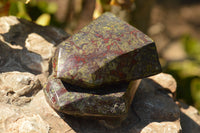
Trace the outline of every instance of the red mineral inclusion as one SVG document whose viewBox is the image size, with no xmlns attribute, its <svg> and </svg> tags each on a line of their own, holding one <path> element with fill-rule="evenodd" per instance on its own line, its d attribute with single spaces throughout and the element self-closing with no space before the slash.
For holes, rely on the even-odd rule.
<svg viewBox="0 0 200 133">
<path fill-rule="evenodd" d="M 92 22 L 76 34 L 70 37 L 59 45 L 57 49 L 56 53 L 53 59 L 53 65 L 54 73 L 55 77 L 59 78 L 68 83 L 81 86 L 83 87 L 92 88 L 106 84 L 112 84 L 118 82 L 129 82 L 129 81 L 153 75 L 161 72 L 161 68 L 159 62 L 155 44 L 149 37 L 137 29 L 125 22 L 119 19 L 110 13 L 105 13 L 97 19 Z"/>
<path fill-rule="evenodd" d="M 151 39 L 140 31 L 123 21 L 119 19 L 109 12 L 102 15 L 102 16 L 95 20 L 85 27 L 79 32 L 66 40 L 59 45 L 55 53 L 52 64 L 53 64 L 53 73 L 47 84 L 43 89 L 48 102 L 54 109 L 71 115 L 103 117 L 124 118 L 127 114 L 136 91 L 140 82 L 138 79 L 144 78 L 161 72 L 161 68 L 159 62 L 155 44 Z"/>
</svg>

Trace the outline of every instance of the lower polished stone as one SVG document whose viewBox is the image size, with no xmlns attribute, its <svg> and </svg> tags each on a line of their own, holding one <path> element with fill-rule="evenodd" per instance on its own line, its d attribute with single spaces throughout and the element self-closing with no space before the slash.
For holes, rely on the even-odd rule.
<svg viewBox="0 0 200 133">
<path fill-rule="evenodd" d="M 50 79 L 44 88 L 44 92 L 47 100 L 50 105 L 56 110 L 70 115 L 83 116 L 107 117 L 117 117 L 121 118 L 126 116 L 128 112 L 129 108 L 134 96 L 140 82 L 140 80 L 135 80 L 128 83 L 123 83 L 116 85 L 102 86 L 102 88 L 96 89 L 94 93 L 93 90 L 82 88 L 68 84 L 63 82 L 59 79 L 53 78 L 54 79 Z M 109 89 L 107 89 L 111 87 L 113 88 Z"/>
</svg>

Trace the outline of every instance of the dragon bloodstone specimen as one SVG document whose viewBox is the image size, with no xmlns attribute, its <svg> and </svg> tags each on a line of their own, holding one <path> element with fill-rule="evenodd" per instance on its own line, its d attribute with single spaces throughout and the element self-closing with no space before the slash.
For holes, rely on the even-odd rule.
<svg viewBox="0 0 200 133">
<path fill-rule="evenodd" d="M 59 45 L 52 60 L 53 72 L 43 90 L 44 90 L 45 95 L 48 102 L 54 109 L 71 115 L 86 116 L 122 118 L 126 116 L 133 98 L 141 79 L 161 72 L 161 67 L 159 62 L 155 44 L 152 39 L 137 29 L 125 22 L 119 19 L 110 13 L 105 13 L 85 27 L 77 33 L 70 37 Z"/>
</svg>

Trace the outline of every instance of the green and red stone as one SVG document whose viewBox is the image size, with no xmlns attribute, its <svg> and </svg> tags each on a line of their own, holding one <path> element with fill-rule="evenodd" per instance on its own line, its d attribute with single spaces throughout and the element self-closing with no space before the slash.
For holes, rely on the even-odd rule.
<svg viewBox="0 0 200 133">
<path fill-rule="evenodd" d="M 112 88 L 114 87 L 118 90 L 120 91 L 116 92 L 101 92 L 100 90 L 92 92 L 88 91 L 89 90 L 85 91 L 84 88 L 81 88 L 79 86 L 77 90 L 73 90 L 78 86 L 74 87 L 67 83 L 63 83 L 60 79 L 51 78 L 48 82 L 44 90 L 45 95 L 48 102 L 53 108 L 64 113 L 72 115 L 83 116 L 107 117 L 118 117 L 120 118 L 126 116 L 128 112 L 129 107 L 131 103 L 136 90 L 140 82 L 139 80 L 134 81 L 128 84 L 126 83 L 121 84 L 117 86 L 112 86 Z"/>
<path fill-rule="evenodd" d="M 159 62 L 155 44 L 152 39 L 137 29 L 125 22 L 119 19 L 110 13 L 105 13 L 85 27 L 76 34 L 70 37 L 65 41 L 60 44 L 57 49 L 56 54 L 53 59 L 53 69 L 55 73 L 55 77 L 62 79 L 66 82 L 84 87 L 93 88 L 105 84 L 110 84 L 114 83 L 119 82 L 129 81 L 153 75 L 159 73 L 161 69 Z"/>
<path fill-rule="evenodd" d="M 161 67 L 159 62 L 155 44 L 152 39 L 137 29 L 125 22 L 119 19 L 110 13 L 105 13 L 78 32 L 61 43 L 58 47 L 52 60 L 53 68 L 53 73 L 47 84 L 44 88 L 44 92 L 47 100 L 52 107 L 57 110 L 71 115 L 92 116 L 120 117 L 125 115 L 128 111 L 136 90 L 139 83 L 138 79 L 144 78 L 161 72 Z"/>
</svg>

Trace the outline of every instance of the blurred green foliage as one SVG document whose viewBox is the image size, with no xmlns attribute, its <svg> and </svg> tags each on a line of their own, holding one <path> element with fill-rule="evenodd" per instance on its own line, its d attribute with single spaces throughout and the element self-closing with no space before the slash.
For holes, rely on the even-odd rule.
<svg viewBox="0 0 200 133">
<path fill-rule="evenodd" d="M 189 35 L 185 35 L 182 40 L 184 45 L 185 51 L 188 53 L 189 57 L 193 58 L 200 63 L 200 43 L 197 39 L 193 38 Z"/>
<path fill-rule="evenodd" d="M 200 111 L 200 78 L 196 78 L 192 80 L 191 85 L 191 89 L 192 99 L 193 97 L 195 107 Z"/>
<path fill-rule="evenodd" d="M 44 26 L 49 25 L 53 20 L 54 22 L 53 18 L 54 14 L 57 10 L 57 4 L 52 2 L 49 2 L 41 0 L 40 1 L 36 0 L 30 0 L 28 4 L 25 3 L 28 1 L 24 0 L 3 0 L 1 1 L 0 2 L 0 16 L 7 15 L 11 15 L 16 16 L 20 18 L 26 19 L 27 20 L 36 22 L 36 23 Z"/>
<path fill-rule="evenodd" d="M 57 5 L 55 3 L 49 2 L 48 3 L 44 1 L 35 2 L 37 1 L 34 1 L 30 2 L 30 4 L 33 8 L 33 6 L 38 7 L 41 11 L 45 13 L 54 14 L 57 10 Z"/>
<path fill-rule="evenodd" d="M 31 21 L 31 19 L 27 12 L 26 7 L 24 3 L 25 2 L 19 1 L 13 1 L 15 2 L 11 2 L 10 5 L 9 11 L 9 15 L 17 16 L 17 17 L 26 19 L 30 21 Z"/>
<path fill-rule="evenodd" d="M 177 89 L 177 97 L 178 99 L 182 99 L 186 103 L 195 105 L 195 106 L 200 112 L 200 41 L 199 41 L 191 36 L 189 35 L 184 35 L 181 40 L 182 40 L 182 43 L 187 54 L 187 59 L 181 61 L 171 62 L 169 64 L 167 68 L 166 72 L 170 73 L 174 76 L 177 81 L 178 88 Z"/>
</svg>

